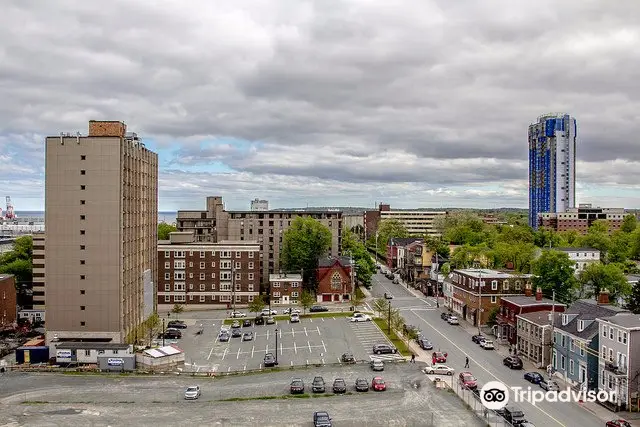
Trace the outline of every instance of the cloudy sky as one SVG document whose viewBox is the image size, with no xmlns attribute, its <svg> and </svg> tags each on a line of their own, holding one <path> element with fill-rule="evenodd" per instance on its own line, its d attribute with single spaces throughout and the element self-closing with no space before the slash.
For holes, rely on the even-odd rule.
<svg viewBox="0 0 640 427">
<path fill-rule="evenodd" d="M 2 5 L 0 32 L 0 196 L 11 195 L 18 211 L 44 208 L 44 136 L 79 131 L 86 133 L 88 120 L 122 120 L 160 154 L 160 210 L 203 208 L 206 195 L 223 195 L 228 209 L 248 208 L 251 198 L 268 198 L 272 207 L 317 206 L 372 206 L 381 200 L 397 207 L 527 207 L 527 126 L 543 113 L 561 111 L 574 115 L 578 122 L 578 201 L 604 206 L 640 208 L 640 149 L 640 82 L 640 1 L 608 2 L 602 0 L 528 1 L 498 0 L 394 0 L 113 0 L 107 3 L 81 0 L 10 0 Z"/>
</svg>

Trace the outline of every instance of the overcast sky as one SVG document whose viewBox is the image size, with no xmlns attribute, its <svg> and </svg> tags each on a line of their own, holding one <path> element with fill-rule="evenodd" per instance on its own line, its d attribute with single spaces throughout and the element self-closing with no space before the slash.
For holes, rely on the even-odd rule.
<svg viewBox="0 0 640 427">
<path fill-rule="evenodd" d="M 397 207 L 527 207 L 528 185 L 527 127 L 542 113 L 570 112 L 578 121 L 577 202 L 613 207 L 640 208 L 640 149 L 640 82 L 640 2 L 592 0 L 538 1 L 488 0 L 395 1 L 381 0 L 151 0 L 71 1 L 12 0 L 3 2 L 0 29 L 0 196 L 11 195 L 18 211 L 44 208 L 44 136 L 87 130 L 88 120 L 122 120 L 160 154 L 160 210 L 204 208 L 206 195 L 223 195 L 228 208 L 245 209 L 254 197 L 269 199 L 272 207 L 321 206 L 371 206 L 382 201 Z"/>
</svg>

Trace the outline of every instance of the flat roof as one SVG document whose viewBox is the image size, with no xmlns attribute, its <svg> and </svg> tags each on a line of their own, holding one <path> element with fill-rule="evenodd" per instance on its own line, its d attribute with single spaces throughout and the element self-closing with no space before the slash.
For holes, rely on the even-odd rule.
<svg viewBox="0 0 640 427">
<path fill-rule="evenodd" d="M 291 274 L 280 274 L 276 273 L 278 274 L 269 274 L 269 281 L 302 281 L 302 275 L 297 273 Z"/>
<path fill-rule="evenodd" d="M 620 326 L 627 329 L 640 329 L 640 316 L 629 313 L 620 313 L 620 314 L 608 317 L 598 318 L 598 320 L 606 321 L 613 324 Z"/>
<path fill-rule="evenodd" d="M 516 316 L 516 317 L 530 322 L 538 326 L 544 326 L 548 325 L 551 326 L 550 318 L 551 312 L 549 309 L 544 311 L 540 311 L 521 314 Z M 555 319 L 554 324 L 557 325 L 558 323 L 557 321 L 560 317 L 561 313 L 554 312 L 554 317 Z"/>
<path fill-rule="evenodd" d="M 129 344 L 113 343 L 87 342 L 61 342 L 55 347 L 58 349 L 69 349 L 73 350 L 78 349 L 90 349 L 101 350 L 116 349 L 118 350 L 123 349 L 127 349 L 131 346 Z"/>
<path fill-rule="evenodd" d="M 471 277 L 478 278 L 498 278 L 502 279 L 519 278 L 530 278 L 533 276 L 530 274 L 524 274 L 512 273 L 489 269 L 456 269 L 452 272 L 457 272 Z"/>
<path fill-rule="evenodd" d="M 534 295 L 529 297 L 524 295 L 522 296 L 513 296 L 501 297 L 501 300 L 509 302 L 519 306 L 524 306 L 547 305 L 554 305 L 553 300 L 547 298 L 543 298 L 538 301 Z M 555 301 L 555 306 L 564 306 L 566 305 Z"/>
</svg>

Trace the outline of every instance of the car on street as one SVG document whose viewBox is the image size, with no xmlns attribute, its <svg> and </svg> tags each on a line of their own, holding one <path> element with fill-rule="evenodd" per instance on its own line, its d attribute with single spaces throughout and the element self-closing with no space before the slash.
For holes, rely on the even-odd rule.
<svg viewBox="0 0 640 427">
<path fill-rule="evenodd" d="M 472 390 L 477 388 L 478 387 L 477 380 L 472 374 L 471 372 L 461 372 L 459 375 L 459 381 L 462 386 L 468 389 Z"/>
<path fill-rule="evenodd" d="M 260 316 L 257 316 L 254 320 L 254 325 L 264 325 L 264 317 Z"/>
<path fill-rule="evenodd" d="M 230 334 L 224 331 L 219 334 L 218 339 L 221 342 L 228 342 L 230 339 Z"/>
<path fill-rule="evenodd" d="M 457 316 L 450 316 L 447 321 L 450 325 L 459 325 L 459 321 Z"/>
<path fill-rule="evenodd" d="M 265 354 L 263 361 L 265 367 L 273 367 L 277 365 L 278 363 L 275 358 L 274 354 L 269 352 Z"/>
<path fill-rule="evenodd" d="M 315 393 L 324 393 L 326 389 L 324 378 L 320 376 L 315 376 L 312 382 L 312 391 Z"/>
<path fill-rule="evenodd" d="M 433 349 L 433 345 L 430 341 L 423 337 L 419 337 L 417 341 L 418 345 L 424 350 L 431 350 Z"/>
<path fill-rule="evenodd" d="M 164 334 L 164 339 L 178 339 L 182 338 L 182 334 L 179 330 L 175 329 L 167 329 Z M 161 333 L 160 338 L 162 338 L 163 336 Z"/>
<path fill-rule="evenodd" d="M 370 366 L 373 371 L 384 371 L 384 362 L 381 360 L 377 359 L 373 359 L 370 363 Z"/>
<path fill-rule="evenodd" d="M 184 321 L 180 320 L 172 320 L 168 322 L 167 327 L 171 328 L 182 329 L 186 329 L 187 327 L 186 323 Z"/>
<path fill-rule="evenodd" d="M 236 320 L 232 322 L 231 328 L 239 328 L 241 324 L 240 323 L 240 322 Z"/>
<path fill-rule="evenodd" d="M 348 319 L 352 322 L 365 322 L 370 321 L 372 320 L 371 316 L 368 315 L 363 313 L 355 313 Z"/>
<path fill-rule="evenodd" d="M 606 427 L 631 427 L 631 424 L 627 421 L 623 419 L 613 419 L 615 420 L 611 420 L 606 423 Z"/>
<path fill-rule="evenodd" d="M 483 340 L 485 341 L 481 341 L 480 345 L 483 349 L 487 350 L 491 350 L 495 349 L 494 344 L 492 340 Z"/>
<path fill-rule="evenodd" d="M 543 377 L 540 373 L 536 372 L 527 372 L 523 375 L 524 379 L 531 383 L 535 384 L 539 384 L 544 378 Z"/>
<path fill-rule="evenodd" d="M 290 384 L 290 393 L 293 394 L 303 394 L 305 389 L 304 383 L 302 379 L 298 378 L 293 378 Z"/>
<path fill-rule="evenodd" d="M 515 369 L 518 370 L 523 368 L 523 363 L 521 359 L 517 356 L 509 356 L 503 359 L 503 364 L 511 369 Z"/>
<path fill-rule="evenodd" d="M 448 321 L 448 320 L 451 315 L 447 312 L 443 312 L 441 315 L 441 319 L 447 321 Z"/>
<path fill-rule="evenodd" d="M 313 418 L 314 426 L 315 427 L 332 427 L 332 420 L 328 413 L 324 411 L 317 411 L 319 412 L 314 412 Z"/>
<path fill-rule="evenodd" d="M 252 322 L 251 319 L 244 319 L 242 325 L 244 327 L 250 327 L 252 326 Z"/>
<path fill-rule="evenodd" d="M 448 355 L 448 353 L 440 352 L 441 351 L 437 351 L 432 353 L 432 364 L 445 363 L 446 363 Z"/>
<path fill-rule="evenodd" d="M 262 308 L 261 315 L 264 316 L 270 316 L 271 314 L 271 310 L 268 308 L 264 308 L 263 310 Z"/>
<path fill-rule="evenodd" d="M 311 312 L 327 312 L 330 310 L 326 307 L 318 305 L 314 305 L 308 310 Z"/>
<path fill-rule="evenodd" d="M 481 344 L 481 341 L 483 341 L 486 339 L 483 335 L 479 334 L 475 335 L 474 334 L 471 338 L 473 342 L 477 344 Z"/>
<path fill-rule="evenodd" d="M 242 341 L 252 341 L 254 337 L 253 332 L 245 332 L 242 337 Z"/>
<path fill-rule="evenodd" d="M 426 373 L 431 375 L 436 374 L 452 375 L 455 371 L 454 369 L 448 366 L 441 364 L 435 364 L 430 367 L 426 368 Z"/>
<path fill-rule="evenodd" d="M 383 354 L 394 354 L 398 352 L 397 348 L 389 344 L 383 343 L 377 343 L 379 344 L 374 344 L 373 347 L 372 351 L 373 353 L 378 355 Z"/>
<path fill-rule="evenodd" d="M 184 397 L 185 400 L 194 400 L 199 398 L 201 394 L 201 392 L 200 387 L 196 385 L 197 386 L 190 386 L 185 390 Z"/>
<path fill-rule="evenodd" d="M 334 381 L 332 389 L 334 394 L 339 394 L 346 393 L 347 389 L 346 383 L 344 379 L 342 378 L 336 378 Z"/>
<path fill-rule="evenodd" d="M 230 314 L 230 317 L 233 318 L 241 318 L 246 317 L 246 314 L 241 312 L 236 311 L 232 311 Z"/>
<path fill-rule="evenodd" d="M 379 376 L 377 376 L 372 379 L 371 389 L 375 391 L 385 391 L 386 389 L 386 384 L 383 378 Z"/>
<path fill-rule="evenodd" d="M 356 362 L 355 358 L 353 354 L 349 352 L 342 354 L 340 359 L 342 363 L 354 363 Z"/>
<path fill-rule="evenodd" d="M 518 426 L 526 422 L 525 415 L 523 411 L 519 407 L 508 405 L 503 408 L 503 418 L 509 423 L 514 426 Z"/>
<path fill-rule="evenodd" d="M 242 333 L 240 328 L 232 328 L 231 333 L 231 337 L 234 338 L 238 338 L 242 337 Z"/>
<path fill-rule="evenodd" d="M 290 322 L 292 323 L 296 323 L 300 322 L 300 318 L 299 315 L 294 313 L 295 314 L 291 314 L 290 318 Z"/>
<path fill-rule="evenodd" d="M 268 316 L 266 320 L 266 324 L 269 325 L 275 324 L 275 318 L 272 316 Z"/>
<path fill-rule="evenodd" d="M 548 380 L 543 378 L 543 380 L 538 383 L 539 386 L 546 391 L 560 391 L 560 388 L 557 382 L 552 380 Z"/>
<path fill-rule="evenodd" d="M 388 293 L 385 292 L 384 294 L 384 298 L 388 300 L 390 300 L 394 298 L 394 296 L 392 294 Z"/>
<path fill-rule="evenodd" d="M 367 380 L 363 378 L 357 378 L 355 384 L 355 390 L 359 392 L 367 392 L 369 389 L 369 384 Z"/>
<path fill-rule="evenodd" d="M 390 280 L 393 280 L 395 277 L 393 273 L 389 272 L 388 271 L 385 275 L 386 278 Z"/>
</svg>

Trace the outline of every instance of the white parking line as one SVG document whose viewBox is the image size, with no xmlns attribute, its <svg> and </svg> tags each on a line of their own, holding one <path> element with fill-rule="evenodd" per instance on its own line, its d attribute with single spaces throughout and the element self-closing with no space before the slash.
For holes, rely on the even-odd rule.
<svg viewBox="0 0 640 427">
<path fill-rule="evenodd" d="M 290 362 L 291 367 L 293 367 L 293 361 Z"/>
<path fill-rule="evenodd" d="M 231 370 L 231 366 L 228 367 L 228 372 L 232 371 Z"/>
<path fill-rule="evenodd" d="M 280 352 L 282 356 L 283 353 L 283 345 L 281 341 L 280 346 Z"/>
<path fill-rule="evenodd" d="M 252 346 L 251 357 L 252 358 L 253 358 L 255 349 L 255 346 Z"/>
<path fill-rule="evenodd" d="M 246 371 L 246 367 L 247 369 L 246 363 L 243 368 L 243 371 Z"/>
<path fill-rule="evenodd" d="M 322 345 L 326 354 L 327 351 L 326 346 L 323 340 L 321 340 Z"/>
<path fill-rule="evenodd" d="M 228 347 L 224 349 L 224 352 L 221 360 L 224 360 L 228 351 Z"/>
<path fill-rule="evenodd" d="M 312 348 L 310 343 L 308 340 L 308 346 L 310 353 L 312 352 Z"/>
<path fill-rule="evenodd" d="M 322 366 L 323 365 L 325 364 L 324 359 L 321 359 Z"/>
<path fill-rule="evenodd" d="M 269 332 L 271 331 L 267 330 L 266 337 L 267 341 L 269 338 Z"/>
<path fill-rule="evenodd" d="M 342 363 L 342 361 L 340 357 L 337 357 L 338 363 Z"/>
<path fill-rule="evenodd" d="M 212 347 L 207 358 L 207 360 L 210 360 L 211 357 L 213 352 L 214 348 Z"/>
<path fill-rule="evenodd" d="M 296 337 L 295 336 L 295 330 L 292 328 L 291 334 L 292 332 L 292 338 Z"/>
<path fill-rule="evenodd" d="M 334 320 L 336 320 L 336 318 L 334 317 L 331 318 Z"/>
<path fill-rule="evenodd" d="M 309 319 L 312 324 L 313 320 L 314 319 L 309 318 L 311 319 Z"/>
<path fill-rule="evenodd" d="M 297 353 L 297 347 L 295 342 L 293 343 L 294 345 L 294 351 L 296 355 Z"/>
<path fill-rule="evenodd" d="M 308 338 L 308 333 L 306 327 L 304 327 L 304 332 L 306 337 L 307 336 Z"/>
<path fill-rule="evenodd" d="M 319 335 L 321 335 L 321 333 L 319 327 L 316 328 Z"/>
<path fill-rule="evenodd" d="M 237 354 L 237 360 L 238 360 L 241 353 L 241 349 L 239 347 Z"/>
<path fill-rule="evenodd" d="M 279 334 L 280 336 L 278 337 L 282 338 L 282 329 L 279 330 Z"/>
<path fill-rule="evenodd" d="M 265 353 L 268 353 L 269 351 L 269 345 L 267 344 L 266 346 Z"/>
<path fill-rule="evenodd" d="M 323 318 L 321 318 L 324 323 L 325 319 Z"/>
</svg>

